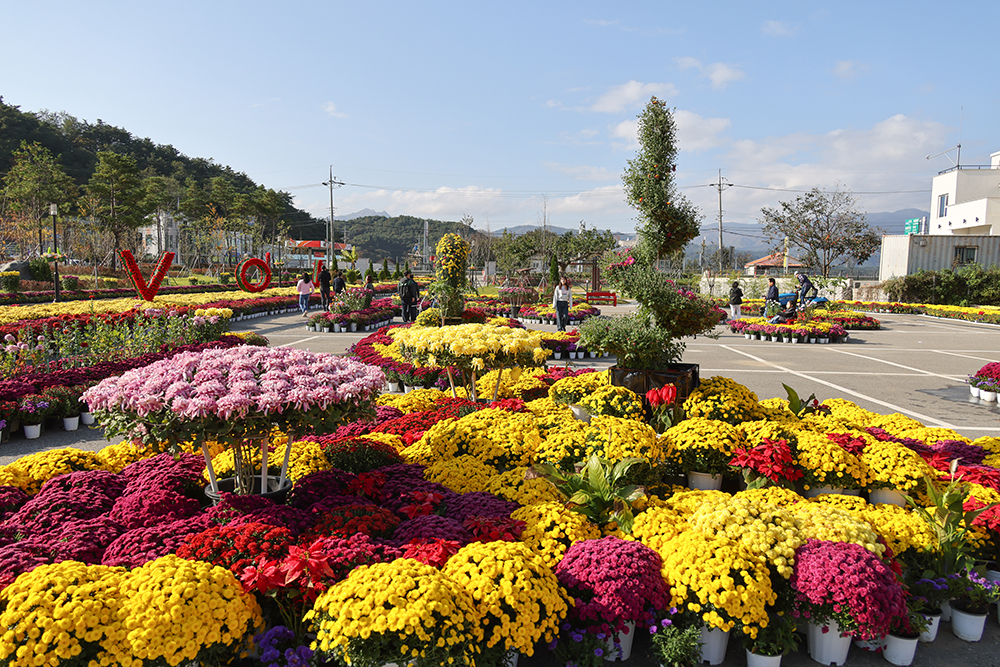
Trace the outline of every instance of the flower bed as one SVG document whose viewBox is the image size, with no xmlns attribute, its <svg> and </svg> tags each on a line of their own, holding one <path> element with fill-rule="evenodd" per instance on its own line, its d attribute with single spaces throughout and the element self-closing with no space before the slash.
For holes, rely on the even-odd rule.
<svg viewBox="0 0 1000 667">
<path fill-rule="evenodd" d="M 452 659 L 497 664 L 505 651 L 553 651 L 581 665 L 602 663 L 608 634 L 633 621 L 637 627 L 720 627 L 757 642 L 783 614 L 832 618 L 861 637 L 878 636 L 901 618 L 908 603 L 898 572 L 924 571 L 925 557 L 943 548 L 918 512 L 844 495 L 804 496 L 820 483 L 874 492 L 888 485 L 907 490 L 923 508 L 932 504 L 926 480 L 947 480 L 952 464 L 967 483 L 969 507 L 1000 501 L 1000 438 L 971 441 L 950 430 L 924 427 L 910 418 L 877 415 L 839 398 L 803 408 L 778 399 L 759 400 L 751 390 L 725 378 L 707 378 L 682 406 L 688 417 L 659 434 L 634 409 L 639 398 L 608 390 L 607 373 L 516 368 L 478 378 L 491 389 L 499 379 L 501 401 L 480 404 L 433 389 L 380 396 L 378 413 L 289 444 L 282 435 L 270 434 L 268 460 L 274 466 L 288 450 L 295 483 L 284 505 L 256 496 L 226 496 L 214 507 L 203 503 L 204 462 L 196 456 L 155 454 L 167 434 L 143 433 L 150 446 L 112 445 L 96 453 L 68 449 L 32 454 L 0 469 L 0 615 L 9 632 L 0 642 L 0 661 L 25 644 L 52 664 L 71 664 L 55 646 L 77 643 L 86 653 L 128 654 L 136 637 L 116 627 L 150 631 L 150 659 L 205 660 L 235 655 L 266 622 L 268 648 L 280 641 L 297 648 L 311 623 L 317 639 L 298 653 L 365 661 L 443 664 Z M 677 474 L 693 471 L 707 465 L 732 478 L 749 467 L 761 474 L 747 491 L 688 491 L 672 485 Z M 183 590 L 190 605 L 219 610 L 207 616 L 176 608 L 205 627 L 166 623 L 159 608 L 147 610 L 133 600 L 158 600 Z M 108 624 L 75 623 L 57 638 L 29 635 L 25 625 L 41 614 L 77 619 L 91 618 L 108 608 Z M 976 516 L 968 547 L 996 554 L 1000 520 L 995 509 Z M 355 346 L 358 357 L 395 361 L 392 336 L 384 329 Z M 133 409 L 157 412 L 159 394 L 138 384 L 127 391 Z M 565 474 L 572 496 L 530 471 L 546 463 Z M 565 402 L 588 402 L 599 414 L 588 425 L 575 419 Z M 635 512 L 631 528 L 598 510 L 625 506 Z M 67 584 L 92 592 L 87 606 L 59 595 Z M 608 464 L 574 477 L 573 465 L 591 457 Z M 49 596 L 60 605 L 31 610 L 27 595 Z M 831 563 L 852 573 L 831 583 L 823 579 Z M 170 433 L 185 452 L 201 446 L 186 434 Z M 449 355 L 423 344 L 414 337 L 416 355 Z M 171 643 L 173 629 L 191 634 L 181 650 Z M 878 589 L 879 605 L 861 604 L 865 591 Z M 622 483 L 608 483 L 617 468 L 630 471 Z M 223 470 L 226 454 L 215 449 L 212 465 Z M 489 355 L 469 348 L 455 354 Z"/>
<path fill-rule="evenodd" d="M 845 342 L 849 334 L 840 323 L 817 321 L 799 321 L 782 324 L 772 324 L 763 318 L 746 318 L 748 319 L 732 320 L 728 323 L 732 332 L 752 336 L 757 339 L 768 337 L 782 341 L 811 342 L 815 339 L 822 339 L 837 343 Z"/>
</svg>

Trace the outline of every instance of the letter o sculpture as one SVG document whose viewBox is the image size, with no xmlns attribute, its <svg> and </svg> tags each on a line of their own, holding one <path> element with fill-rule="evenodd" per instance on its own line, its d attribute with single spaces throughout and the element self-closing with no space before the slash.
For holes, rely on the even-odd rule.
<svg viewBox="0 0 1000 667">
<path fill-rule="evenodd" d="M 242 262 L 237 266 L 236 273 L 236 278 L 238 285 L 242 290 L 253 293 L 257 293 L 267 289 L 270 284 L 272 277 L 272 273 L 270 268 L 261 258 L 251 258 Z M 249 283 L 247 279 L 247 272 L 254 267 L 258 268 L 264 277 L 259 281 L 255 283 Z"/>
</svg>

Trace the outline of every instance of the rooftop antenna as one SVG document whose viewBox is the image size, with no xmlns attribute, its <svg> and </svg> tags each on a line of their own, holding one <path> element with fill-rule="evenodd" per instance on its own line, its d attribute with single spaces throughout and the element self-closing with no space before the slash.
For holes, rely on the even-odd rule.
<svg viewBox="0 0 1000 667">
<path fill-rule="evenodd" d="M 956 147 L 953 147 L 934 155 L 929 155 L 924 158 L 929 160 L 945 154 L 957 149 L 956 159 L 952 161 L 955 168 L 960 168 L 961 139 L 962 131 L 962 127 L 964 119 L 964 104 L 960 108 L 960 118 L 959 141 Z M 948 160 L 951 160 L 950 155 Z"/>
</svg>

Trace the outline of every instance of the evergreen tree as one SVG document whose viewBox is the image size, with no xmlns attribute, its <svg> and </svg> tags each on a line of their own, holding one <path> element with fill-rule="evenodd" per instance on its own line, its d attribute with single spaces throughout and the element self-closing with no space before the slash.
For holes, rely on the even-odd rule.
<svg viewBox="0 0 1000 667">
<path fill-rule="evenodd" d="M 560 274 L 559 276 L 559 265 L 556 254 L 550 255 L 549 270 L 549 280 L 553 288 L 559 283 Z"/>
</svg>

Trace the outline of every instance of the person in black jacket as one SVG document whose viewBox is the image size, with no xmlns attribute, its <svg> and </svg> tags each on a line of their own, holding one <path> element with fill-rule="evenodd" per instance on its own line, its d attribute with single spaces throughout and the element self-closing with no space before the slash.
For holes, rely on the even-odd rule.
<svg viewBox="0 0 1000 667">
<path fill-rule="evenodd" d="M 771 303 L 779 303 L 779 293 L 774 277 L 768 277 L 768 286 L 764 300 L 765 300 L 765 306 Z"/>
<path fill-rule="evenodd" d="M 743 293 L 739 286 L 739 281 L 733 281 L 729 296 L 729 302 L 733 321 L 741 318 L 741 308 Z"/>
<path fill-rule="evenodd" d="M 321 305 L 324 310 L 329 310 L 331 299 L 331 282 L 332 278 L 329 270 L 328 270 L 324 264 L 319 274 L 319 280 L 321 300 Z"/>
<path fill-rule="evenodd" d="M 416 303 L 419 298 L 419 286 L 413 278 L 411 271 L 406 271 L 403 278 L 398 285 L 398 291 L 402 304 L 402 316 L 404 322 L 415 321 L 419 307 Z"/>
<path fill-rule="evenodd" d="M 795 320 L 797 317 L 797 305 L 796 298 L 793 296 L 787 303 L 785 309 L 770 319 L 768 323 L 784 323 Z"/>
<path fill-rule="evenodd" d="M 338 270 L 332 282 L 332 288 L 334 294 L 338 295 L 342 293 L 346 287 L 346 282 L 340 270 Z"/>
</svg>

